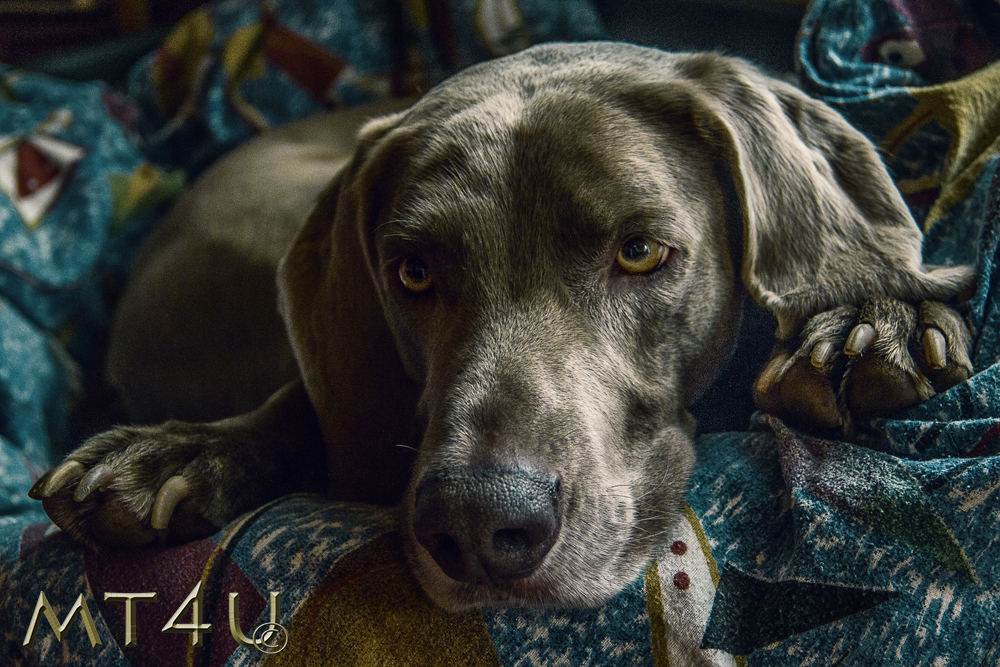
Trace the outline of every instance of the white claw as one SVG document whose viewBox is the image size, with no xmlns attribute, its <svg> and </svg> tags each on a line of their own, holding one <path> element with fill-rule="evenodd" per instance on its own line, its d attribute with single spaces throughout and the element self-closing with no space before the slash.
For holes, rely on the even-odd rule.
<svg viewBox="0 0 1000 667">
<path fill-rule="evenodd" d="M 947 342 L 942 332 L 938 329 L 934 327 L 928 327 L 923 334 L 922 341 L 924 350 L 928 363 L 932 369 L 939 370 L 943 369 L 947 367 Z"/>
<path fill-rule="evenodd" d="M 178 474 L 168 479 L 160 489 L 154 502 L 150 517 L 150 525 L 155 530 L 165 530 L 168 526 L 174 510 L 179 503 L 191 494 L 192 490 L 187 480 Z"/>
<path fill-rule="evenodd" d="M 873 326 L 867 323 L 860 323 L 851 332 L 848 337 L 844 347 L 844 353 L 848 355 L 856 355 L 861 354 L 869 348 L 876 336 L 876 332 Z"/>
<path fill-rule="evenodd" d="M 85 467 L 80 461 L 67 460 L 45 475 L 35 483 L 27 495 L 34 499 L 42 499 L 50 497 L 56 493 L 72 480 L 84 471 Z"/>
<path fill-rule="evenodd" d="M 835 344 L 830 341 L 822 341 L 813 348 L 810 358 L 811 365 L 818 369 L 822 369 L 833 353 L 835 349 Z"/>
<path fill-rule="evenodd" d="M 74 492 L 74 501 L 81 502 L 85 499 L 96 489 L 105 489 L 114 478 L 111 467 L 105 464 L 100 464 L 87 473 L 81 480 Z"/>
</svg>

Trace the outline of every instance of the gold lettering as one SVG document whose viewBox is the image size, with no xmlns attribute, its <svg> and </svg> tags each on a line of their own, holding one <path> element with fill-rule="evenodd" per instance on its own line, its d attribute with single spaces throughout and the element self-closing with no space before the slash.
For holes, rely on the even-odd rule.
<svg viewBox="0 0 1000 667">
<path fill-rule="evenodd" d="M 136 627 L 136 607 L 134 602 L 136 599 L 147 600 L 156 600 L 156 592 L 146 593 L 121 593 L 105 592 L 104 597 L 105 601 L 110 600 L 125 600 L 125 642 L 124 646 L 129 647 L 137 646 Z"/>
<path fill-rule="evenodd" d="M 83 594 L 79 595 L 76 601 L 69 611 L 64 621 L 60 625 L 54 610 L 42 590 L 39 595 L 23 644 L 25 646 L 30 646 L 34 641 L 38 628 L 39 615 L 43 614 L 54 632 L 57 641 L 62 641 L 63 634 L 68 628 L 75 616 L 79 613 L 93 648 L 101 644 L 93 618 L 90 613 Z"/>
<path fill-rule="evenodd" d="M 253 647 L 257 645 L 252 638 L 248 638 L 241 630 L 239 618 L 239 593 L 232 592 L 229 596 L 229 616 L 230 630 L 233 637 L 241 646 Z M 270 622 L 277 625 L 280 615 L 280 592 L 270 592 Z"/>
<path fill-rule="evenodd" d="M 211 624 L 202 624 L 202 604 L 201 581 L 199 581 L 192 590 L 163 628 L 162 632 L 170 633 L 181 632 L 192 632 L 192 646 L 201 647 L 203 640 L 202 633 L 207 633 L 211 631 Z M 190 606 L 192 614 L 191 623 L 179 623 L 177 619 Z"/>
</svg>

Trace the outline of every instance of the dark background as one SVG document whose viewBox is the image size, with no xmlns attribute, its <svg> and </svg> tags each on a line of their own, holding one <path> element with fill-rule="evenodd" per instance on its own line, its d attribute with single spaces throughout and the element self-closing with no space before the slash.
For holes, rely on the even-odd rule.
<svg viewBox="0 0 1000 667">
<path fill-rule="evenodd" d="M 36 71 L 82 80 L 97 79 L 120 81 L 135 59 L 155 47 L 173 24 L 187 12 L 205 2 L 201 0 L 0 0 L 0 62 L 20 65 Z M 612 38 L 673 50 L 719 49 L 728 54 L 746 57 L 776 72 L 792 71 L 794 39 L 804 10 L 804 0 L 600 0 L 593 0 Z"/>
</svg>

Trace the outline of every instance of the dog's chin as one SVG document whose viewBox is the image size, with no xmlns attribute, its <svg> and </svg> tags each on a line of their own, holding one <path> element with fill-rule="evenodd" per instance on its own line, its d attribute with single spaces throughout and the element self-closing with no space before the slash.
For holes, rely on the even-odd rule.
<svg viewBox="0 0 1000 667">
<path fill-rule="evenodd" d="M 648 559 L 635 559 L 634 563 L 616 563 L 616 575 L 597 578 L 582 578 L 562 569 L 559 578 L 548 572 L 544 566 L 534 575 L 497 584 L 465 583 L 450 578 L 441 570 L 425 550 L 411 543 L 407 549 L 412 568 L 424 591 L 434 604 L 450 612 L 459 612 L 494 607 L 526 607 L 535 609 L 558 608 L 594 608 L 606 603 L 640 575 Z"/>
</svg>

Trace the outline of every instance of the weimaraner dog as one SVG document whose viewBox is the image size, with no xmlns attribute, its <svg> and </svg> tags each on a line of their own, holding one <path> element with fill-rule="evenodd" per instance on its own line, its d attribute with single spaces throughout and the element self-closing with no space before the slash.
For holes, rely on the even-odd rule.
<svg viewBox="0 0 1000 667">
<path fill-rule="evenodd" d="M 621 43 L 549 44 L 470 68 L 433 89 L 410 108 L 363 123 L 370 109 L 312 118 L 256 139 L 213 167 L 185 194 L 145 248 L 113 324 L 109 374 L 137 423 L 161 425 L 119 427 L 90 439 L 39 480 L 31 492 L 61 529 L 90 545 L 129 545 L 206 536 L 247 510 L 291 491 L 324 488 L 338 498 L 400 505 L 400 527 L 413 569 L 431 599 L 449 610 L 500 604 L 588 606 L 600 604 L 633 580 L 661 547 L 661 535 L 676 521 L 694 459 L 695 423 L 687 409 L 709 386 L 733 350 L 747 295 L 775 315 L 777 345 L 752 389 L 759 407 L 803 428 L 850 437 L 877 416 L 911 405 L 968 378 L 970 334 L 952 305 L 968 291 L 970 268 L 922 266 L 921 234 L 872 145 L 831 109 L 740 61 L 713 54 L 672 54 Z"/>
</svg>

